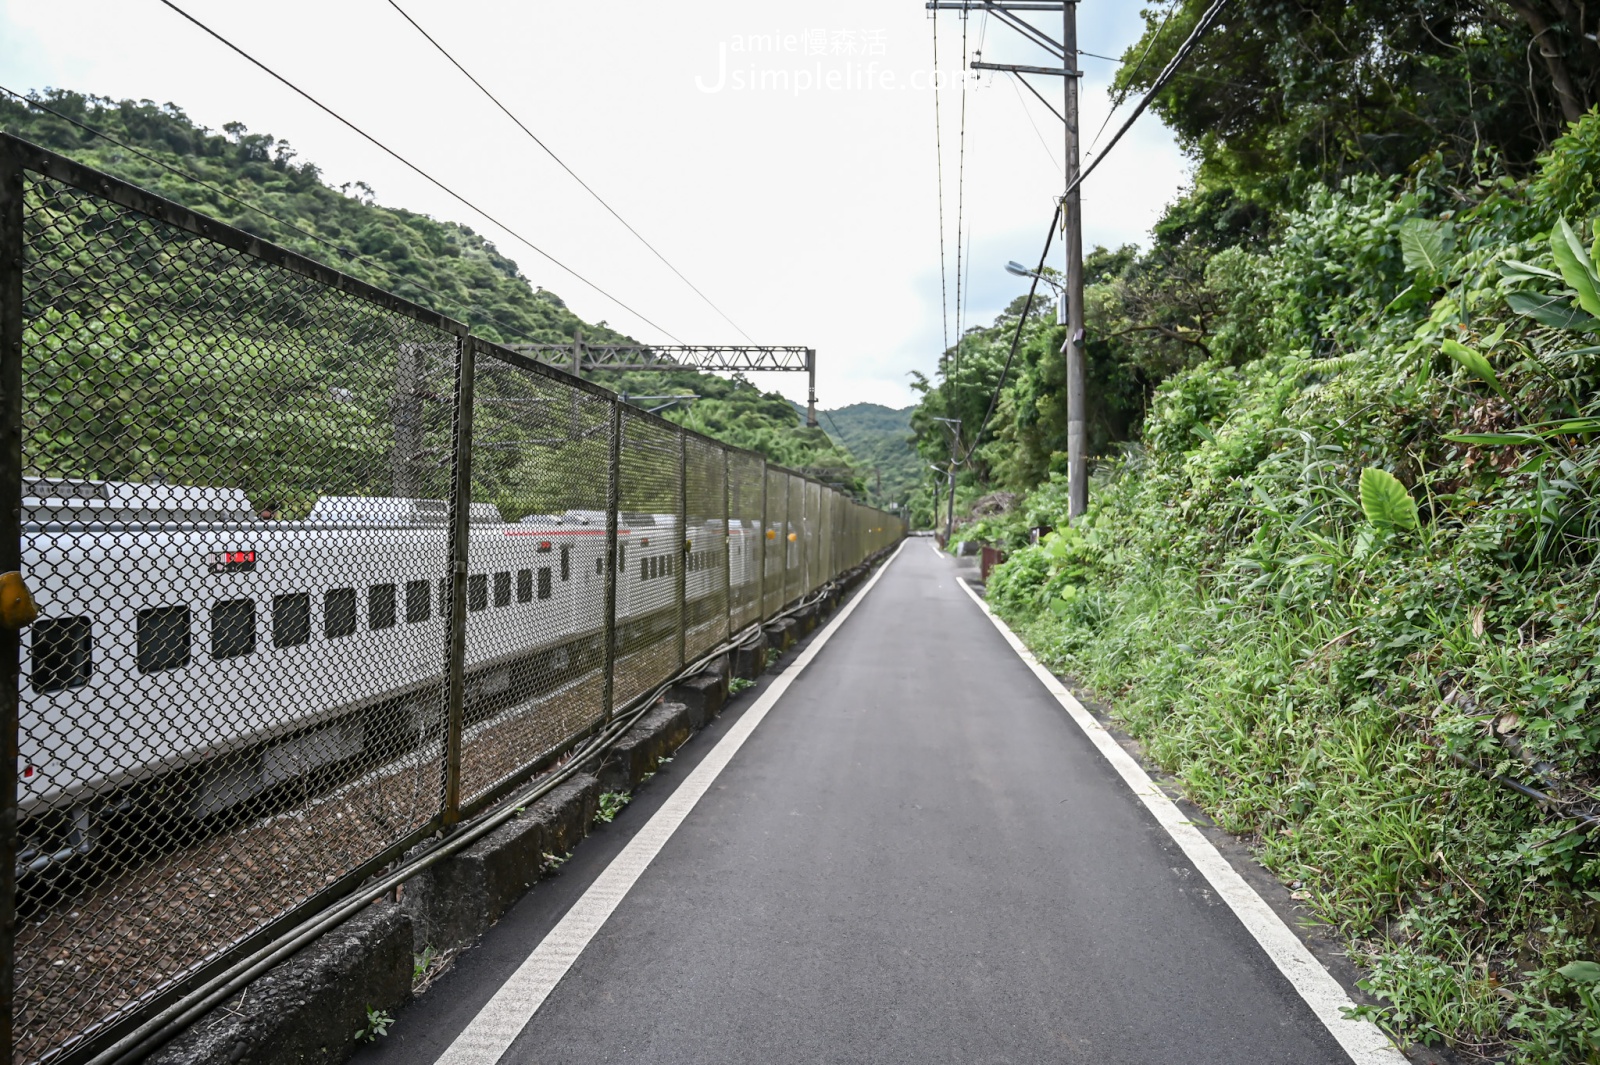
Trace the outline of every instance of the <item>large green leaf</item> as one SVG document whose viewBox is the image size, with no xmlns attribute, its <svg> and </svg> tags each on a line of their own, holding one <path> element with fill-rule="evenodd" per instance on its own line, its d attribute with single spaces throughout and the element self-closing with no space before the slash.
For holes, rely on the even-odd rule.
<svg viewBox="0 0 1600 1065">
<path fill-rule="evenodd" d="M 1566 283 L 1575 290 L 1580 304 L 1591 316 L 1600 317 L 1600 278 L 1596 277 L 1594 265 L 1590 260 L 1588 250 L 1566 220 L 1561 218 L 1551 235 L 1551 245 L 1554 258 Z"/>
<path fill-rule="evenodd" d="M 1448 224 L 1421 218 L 1409 218 L 1400 226 L 1399 240 L 1406 269 L 1426 272 L 1442 278 L 1446 270 L 1448 254 L 1453 245 L 1453 228 Z"/>
<path fill-rule="evenodd" d="M 1480 353 L 1452 339 L 1445 339 L 1442 343 L 1442 349 L 1445 354 L 1475 377 L 1486 383 L 1498 394 L 1505 396 L 1504 391 L 1487 359 Z"/>
<path fill-rule="evenodd" d="M 1528 292 L 1514 292 L 1507 295 L 1507 302 L 1514 312 L 1533 319 L 1549 327 L 1567 330 L 1590 329 L 1600 324 L 1596 319 L 1582 310 L 1572 306 L 1567 296 Z"/>
<path fill-rule="evenodd" d="M 1419 524 L 1416 504 L 1400 481 L 1387 471 L 1375 468 L 1367 468 L 1362 471 L 1359 484 L 1359 496 L 1362 509 L 1369 522 L 1378 527 L 1401 529 L 1416 529 Z"/>
<path fill-rule="evenodd" d="M 1561 280 L 1560 275 L 1553 271 L 1517 260 L 1503 259 L 1498 264 L 1499 271 L 1504 279 L 1517 281 L 1535 278 L 1546 278 L 1554 280 Z"/>
<path fill-rule="evenodd" d="M 1600 982 L 1600 963 L 1585 960 L 1572 962 L 1556 970 L 1566 978 L 1575 982 L 1592 983 Z"/>
</svg>

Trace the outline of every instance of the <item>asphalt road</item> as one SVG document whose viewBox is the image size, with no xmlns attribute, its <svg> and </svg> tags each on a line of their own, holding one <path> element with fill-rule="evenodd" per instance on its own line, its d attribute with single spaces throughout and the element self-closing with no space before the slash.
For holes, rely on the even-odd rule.
<svg viewBox="0 0 1600 1065">
<path fill-rule="evenodd" d="M 1350 1061 L 1236 919 L 959 587 L 952 563 L 913 541 L 752 735 L 501 1060 L 532 1065 L 641 1061 L 657 1063 L 1183 1063 L 1345 1063 Z M 582 846 L 562 876 L 526 897 L 360 1060 L 418 1065 L 433 1062 L 734 717 L 731 711 L 681 755 L 623 816 Z"/>
</svg>

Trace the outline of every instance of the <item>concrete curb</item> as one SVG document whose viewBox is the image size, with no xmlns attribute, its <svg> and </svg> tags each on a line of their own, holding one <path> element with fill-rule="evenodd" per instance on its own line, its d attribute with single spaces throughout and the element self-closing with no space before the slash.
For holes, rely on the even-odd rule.
<svg viewBox="0 0 1600 1065">
<path fill-rule="evenodd" d="M 295 1065 L 344 1062 L 355 1052 L 370 1011 L 391 1014 L 410 998 L 416 957 L 425 950 L 469 947 L 551 868 L 545 855 L 564 856 L 577 847 L 593 823 L 602 793 L 635 790 L 655 773 L 661 762 L 724 709 L 730 676 L 753 680 L 766 670 L 769 646 L 785 650 L 819 625 L 885 556 L 887 550 L 837 578 L 835 592 L 788 617 L 761 627 L 757 634 L 700 673 L 671 686 L 663 704 L 651 710 L 615 744 L 596 773 L 576 775 L 463 852 L 434 864 L 401 886 L 400 903 L 380 900 L 251 983 L 244 991 L 212 1011 L 147 1060 L 158 1065 Z"/>
</svg>

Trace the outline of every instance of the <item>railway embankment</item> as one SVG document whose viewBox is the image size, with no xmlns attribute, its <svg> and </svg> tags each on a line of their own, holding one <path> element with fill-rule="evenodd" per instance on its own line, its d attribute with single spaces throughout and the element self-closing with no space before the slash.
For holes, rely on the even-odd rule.
<svg viewBox="0 0 1600 1065">
<path fill-rule="evenodd" d="M 467 849 L 434 864 L 270 970 L 195 1023 L 149 1059 L 155 1065 L 214 1063 L 234 1065 L 285 1065 L 346 1060 L 405 1004 L 428 973 L 430 960 L 469 948 L 523 896 L 553 874 L 594 827 L 603 794 L 646 788 L 665 760 L 717 717 L 728 703 L 732 679 L 755 681 L 769 668 L 769 649 L 786 650 L 815 629 L 869 574 L 882 555 L 840 577 L 832 592 L 759 629 L 696 674 L 678 679 L 655 706 L 609 748 L 596 770 L 575 775 Z"/>
</svg>

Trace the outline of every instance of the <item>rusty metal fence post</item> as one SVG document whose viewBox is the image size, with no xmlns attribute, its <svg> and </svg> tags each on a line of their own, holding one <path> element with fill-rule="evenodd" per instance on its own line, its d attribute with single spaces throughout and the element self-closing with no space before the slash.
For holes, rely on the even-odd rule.
<svg viewBox="0 0 1600 1065">
<path fill-rule="evenodd" d="M 724 612 L 723 639 L 731 638 L 734 632 L 733 621 L 734 602 L 732 578 L 731 546 L 732 498 L 731 475 L 731 453 L 725 448 L 720 450 L 722 466 L 723 496 L 723 533 L 721 545 L 724 598 Z"/>
<path fill-rule="evenodd" d="M 677 434 L 678 446 L 678 473 L 677 518 L 678 543 L 670 556 L 678 623 L 676 629 L 676 663 L 680 670 L 686 663 L 686 640 L 689 621 L 686 574 L 691 548 L 687 525 L 688 517 L 687 485 L 688 471 L 687 434 L 680 429 Z"/>
<path fill-rule="evenodd" d="M 612 397 L 610 413 L 606 518 L 605 566 L 604 582 L 602 702 L 603 720 L 609 723 L 614 714 L 615 684 L 615 668 L 617 648 L 617 591 L 619 558 L 618 535 L 621 480 L 621 442 L 623 427 L 621 399 Z"/>
<path fill-rule="evenodd" d="M 467 592 L 472 488 L 472 433 L 476 340 L 470 336 L 458 338 L 453 397 L 453 431 L 450 496 L 448 515 L 449 619 L 447 627 L 444 785 L 442 822 L 447 829 L 460 820 L 462 752 L 464 718 Z"/>
<path fill-rule="evenodd" d="M 769 492 L 767 463 L 764 457 L 761 464 L 761 516 L 759 541 L 760 547 L 758 559 L 759 585 L 759 593 L 757 614 L 758 620 L 763 622 L 767 619 L 766 606 L 766 578 L 768 542 L 771 537 L 770 531 L 771 527 L 768 505 Z"/>
<path fill-rule="evenodd" d="M 0 145 L 0 572 L 20 571 L 21 463 L 23 274 L 23 178 L 21 164 L 4 145 Z M 0 633 L 0 730 L 3 734 L 4 786 L 0 793 L 0 971 L 0 1061 L 12 1061 L 16 930 L 16 887 L 15 870 L 18 830 L 19 712 L 20 634 L 8 625 Z"/>
</svg>

